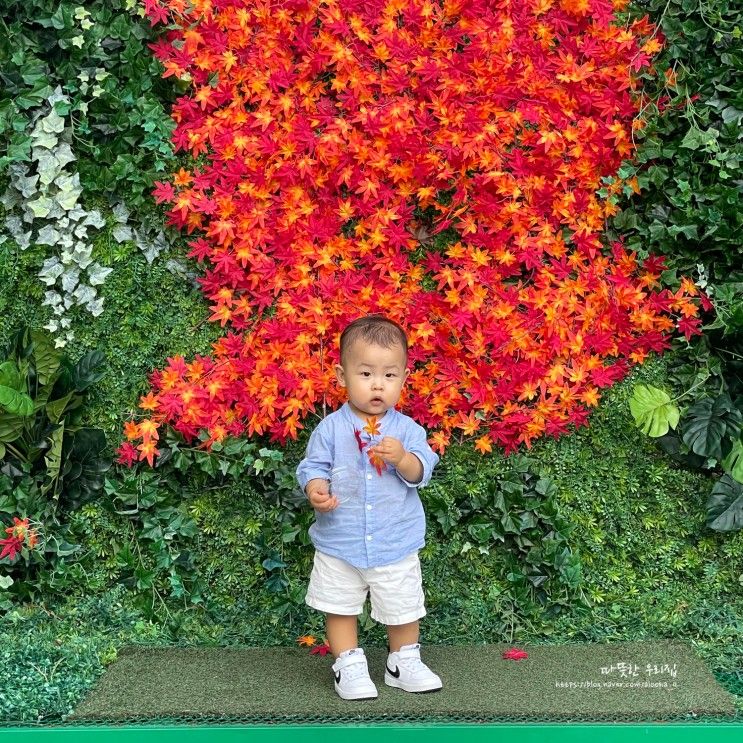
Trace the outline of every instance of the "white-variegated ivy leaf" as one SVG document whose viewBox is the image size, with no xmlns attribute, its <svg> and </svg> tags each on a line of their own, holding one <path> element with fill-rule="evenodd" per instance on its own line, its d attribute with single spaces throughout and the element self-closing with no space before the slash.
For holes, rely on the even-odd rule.
<svg viewBox="0 0 743 743">
<path fill-rule="evenodd" d="M 54 246 L 60 241 L 61 235 L 52 225 L 46 225 L 39 230 L 36 240 L 36 244 Z"/>
<path fill-rule="evenodd" d="M 31 176 L 22 176 L 15 179 L 14 184 L 17 189 L 20 193 L 22 197 L 28 199 L 35 195 L 38 191 L 37 184 L 39 180 L 39 175 L 36 174 Z"/>
<path fill-rule="evenodd" d="M 51 209 L 47 217 L 49 219 L 59 220 L 61 218 L 66 214 L 66 210 L 56 201 L 52 201 Z"/>
<path fill-rule="evenodd" d="M 91 263 L 93 259 L 90 256 L 93 251 L 93 247 L 91 245 L 87 245 L 83 242 L 78 241 L 75 245 L 75 248 L 72 252 L 72 260 L 81 268 L 87 268 Z"/>
<path fill-rule="evenodd" d="M 71 256 L 72 260 L 82 269 L 87 268 L 92 261 L 91 257 L 92 251 L 92 246 L 79 242 L 78 242 Z"/>
<path fill-rule="evenodd" d="M 58 326 L 54 319 L 51 319 L 47 324 L 42 326 L 44 328 L 48 330 L 52 333 L 54 333 L 58 330 Z"/>
<path fill-rule="evenodd" d="M 16 236 L 15 240 L 20 250 L 26 250 L 30 246 L 31 238 L 31 231 L 29 231 Z"/>
<path fill-rule="evenodd" d="M 8 237 L 6 235 L 0 234 L 0 244 L 1 244 L 5 243 L 8 239 Z"/>
<path fill-rule="evenodd" d="M 107 276 L 112 272 L 112 268 L 100 266 L 96 261 L 88 269 L 89 280 L 91 285 L 100 285 L 104 283 Z"/>
<path fill-rule="evenodd" d="M 97 295 L 96 290 L 92 287 L 81 282 L 72 294 L 78 299 L 78 304 L 86 304 L 93 301 Z"/>
<path fill-rule="evenodd" d="M 23 232 L 23 225 L 20 218 L 16 215 L 10 213 L 5 220 L 5 229 L 14 239 Z"/>
<path fill-rule="evenodd" d="M 64 272 L 64 267 L 55 256 L 55 257 L 44 262 L 44 264 L 38 275 L 47 286 L 53 286 L 56 282 L 57 278 Z M 57 297 L 56 293 L 48 293 L 46 295 L 53 294 Z"/>
<path fill-rule="evenodd" d="M 126 241 L 131 240 L 133 236 L 132 229 L 128 225 L 122 224 L 117 224 L 114 228 L 112 234 L 113 238 L 119 243 Z"/>
<path fill-rule="evenodd" d="M 55 348 L 62 348 L 66 346 L 66 342 L 63 338 L 59 337 L 55 338 Z"/>
<path fill-rule="evenodd" d="M 146 234 L 140 230 L 135 230 L 135 241 L 137 246 L 143 253 L 148 262 L 151 263 L 159 256 L 162 251 L 168 247 L 166 240 L 162 231 L 160 231 L 154 240 L 150 240 Z"/>
<path fill-rule="evenodd" d="M 20 203 L 20 197 L 18 192 L 14 187 L 8 186 L 8 187 L 0 198 L 0 202 L 7 212 L 11 210 Z"/>
<path fill-rule="evenodd" d="M 53 154 L 44 150 L 40 150 L 41 155 L 37 158 L 38 166 L 38 171 L 41 184 L 48 185 L 52 183 L 62 171 L 62 168 L 57 161 Z"/>
<path fill-rule="evenodd" d="M 62 328 L 69 328 L 71 321 L 69 318 L 65 317 L 60 320 L 60 324 Z"/>
<path fill-rule="evenodd" d="M 58 256 L 51 256 L 44 261 L 42 268 L 44 271 L 57 265 L 61 265 Z"/>
<path fill-rule="evenodd" d="M 48 133 L 60 134 L 63 132 L 65 125 L 65 120 L 52 108 L 49 114 L 38 121 L 34 130 L 35 133 L 38 130 Z"/>
<path fill-rule="evenodd" d="M 72 294 L 66 294 L 63 298 L 63 304 L 65 311 L 71 307 L 75 304 L 74 297 Z"/>
<path fill-rule="evenodd" d="M 49 105 L 53 107 L 56 102 L 70 103 L 69 96 L 65 95 L 62 91 L 61 85 L 57 85 L 57 86 L 51 95 L 46 99 Z"/>
<path fill-rule="evenodd" d="M 12 162 L 8 167 L 8 172 L 12 181 L 19 177 L 27 176 L 29 172 L 29 167 L 25 163 L 19 162 Z"/>
<path fill-rule="evenodd" d="M 52 207 L 52 203 L 50 199 L 39 194 L 35 199 L 27 201 L 26 204 L 33 214 L 34 218 L 43 218 L 49 215 Z"/>
<path fill-rule="evenodd" d="M 64 292 L 67 293 L 72 292 L 77 285 L 79 280 L 79 269 L 76 267 L 69 267 L 62 276 L 62 287 Z"/>
<path fill-rule="evenodd" d="M 42 301 L 42 305 L 48 305 L 53 307 L 57 307 L 61 302 L 62 298 L 57 291 L 46 291 L 44 300 Z"/>
<path fill-rule="evenodd" d="M 74 231 L 74 235 L 79 238 L 83 239 L 87 238 L 87 228 L 84 224 L 80 223 L 75 227 Z"/>
<path fill-rule="evenodd" d="M 119 202 L 113 208 L 113 213 L 116 221 L 123 224 L 127 222 L 129 217 L 130 213 L 128 209 L 123 203 Z"/>
<path fill-rule="evenodd" d="M 105 221 L 98 210 L 91 210 L 83 222 L 84 225 L 92 226 L 99 229 L 105 226 Z"/>
<path fill-rule="evenodd" d="M 87 308 L 94 317 L 98 317 L 103 312 L 104 298 L 100 297 L 92 302 L 88 303 Z"/>
<path fill-rule="evenodd" d="M 52 150 L 58 143 L 58 138 L 53 134 L 45 132 L 43 130 L 35 131 L 31 134 L 34 146 Z"/>
<path fill-rule="evenodd" d="M 82 191 L 79 181 L 79 174 L 75 173 L 71 175 L 63 173 L 56 178 L 54 182 L 59 188 L 59 192 L 55 197 L 55 201 L 68 211 L 74 208 Z"/>
<path fill-rule="evenodd" d="M 161 251 L 158 246 L 153 242 L 142 244 L 143 243 L 138 243 L 148 263 L 152 263 L 159 255 Z"/>
<path fill-rule="evenodd" d="M 197 274 L 189 271 L 187 266 L 184 262 L 173 259 L 169 259 L 165 264 L 166 269 L 176 276 L 184 280 L 189 280 Z"/>
<path fill-rule="evenodd" d="M 68 212 L 67 216 L 72 223 L 79 222 L 87 217 L 88 212 L 78 204 L 72 209 Z"/>
<path fill-rule="evenodd" d="M 70 144 L 66 142 L 62 142 L 56 150 L 55 149 L 54 155 L 61 168 L 69 163 L 74 161 L 77 159 L 72 151 Z"/>
</svg>

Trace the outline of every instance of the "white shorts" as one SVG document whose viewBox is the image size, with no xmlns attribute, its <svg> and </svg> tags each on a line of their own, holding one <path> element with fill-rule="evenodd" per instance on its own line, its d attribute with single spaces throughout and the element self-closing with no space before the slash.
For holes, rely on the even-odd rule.
<svg viewBox="0 0 743 743">
<path fill-rule="evenodd" d="M 371 596 L 371 618 L 386 625 L 396 625 L 409 623 L 426 615 L 420 563 L 417 550 L 394 563 L 377 567 L 359 569 L 339 558 L 316 551 L 305 602 L 311 607 L 327 613 L 346 615 L 358 615 L 362 613 L 368 592 Z"/>
</svg>

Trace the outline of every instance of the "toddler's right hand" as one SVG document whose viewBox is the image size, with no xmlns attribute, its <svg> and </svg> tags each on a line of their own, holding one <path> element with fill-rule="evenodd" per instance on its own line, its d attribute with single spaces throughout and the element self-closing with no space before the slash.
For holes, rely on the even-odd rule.
<svg viewBox="0 0 743 743">
<path fill-rule="evenodd" d="M 331 496 L 329 492 L 328 482 L 319 483 L 313 487 L 308 491 L 308 498 L 312 507 L 321 512 L 328 512 L 339 506 L 338 501 L 336 496 Z"/>
</svg>

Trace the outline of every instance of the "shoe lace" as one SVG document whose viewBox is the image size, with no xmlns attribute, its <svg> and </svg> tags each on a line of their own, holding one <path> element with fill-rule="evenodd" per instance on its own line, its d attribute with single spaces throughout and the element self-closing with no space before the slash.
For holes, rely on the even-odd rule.
<svg viewBox="0 0 743 743">
<path fill-rule="evenodd" d="M 367 665 L 365 661 L 361 660 L 347 665 L 341 670 L 349 681 L 357 678 L 361 676 L 367 676 L 368 674 Z"/>
<path fill-rule="evenodd" d="M 426 664 L 421 660 L 419 656 L 412 656 L 399 659 L 399 664 L 404 666 L 410 673 L 415 674 L 422 673 L 420 672 L 430 673 L 430 670 Z"/>
</svg>

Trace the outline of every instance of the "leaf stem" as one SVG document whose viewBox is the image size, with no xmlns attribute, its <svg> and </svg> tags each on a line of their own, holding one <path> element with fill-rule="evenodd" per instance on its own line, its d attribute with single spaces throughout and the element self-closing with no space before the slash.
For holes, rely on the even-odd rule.
<svg viewBox="0 0 743 743">
<path fill-rule="evenodd" d="M 709 377 L 708 376 L 695 384 L 688 390 L 682 393 L 678 396 L 670 400 L 670 402 L 674 402 L 684 397 L 693 391 L 697 387 L 706 382 Z"/>
</svg>

